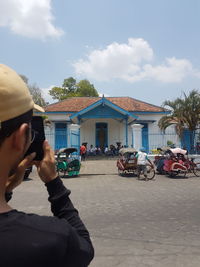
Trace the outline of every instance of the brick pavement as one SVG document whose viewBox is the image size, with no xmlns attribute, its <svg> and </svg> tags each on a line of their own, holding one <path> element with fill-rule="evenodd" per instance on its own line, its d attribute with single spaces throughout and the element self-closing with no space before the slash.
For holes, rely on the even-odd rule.
<svg viewBox="0 0 200 267">
<path fill-rule="evenodd" d="M 112 160 L 88 161 L 82 163 L 81 173 L 80 177 L 68 179 L 63 179 L 66 186 L 72 190 L 71 198 L 75 205 L 79 210 L 81 215 L 89 230 L 95 246 L 96 255 L 90 267 L 110 267 L 114 266 L 127 267 L 142 267 L 151 266 L 166 267 L 170 266 L 187 267 L 198 267 L 200 259 L 200 217 L 199 213 L 200 199 L 200 179 L 192 176 L 188 179 L 173 179 L 163 176 L 156 176 L 156 180 L 147 182 L 139 181 L 134 178 L 119 177 L 117 174 L 116 161 Z M 34 171 L 31 175 L 32 180 L 25 182 L 17 189 L 11 202 L 14 207 L 29 212 L 34 212 L 45 215 L 50 215 L 50 213 L 46 190 Z"/>
</svg>

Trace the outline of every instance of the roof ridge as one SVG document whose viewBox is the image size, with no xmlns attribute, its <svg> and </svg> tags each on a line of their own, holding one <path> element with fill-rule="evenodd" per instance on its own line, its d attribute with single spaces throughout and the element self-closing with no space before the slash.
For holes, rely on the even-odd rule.
<svg viewBox="0 0 200 267">
<path fill-rule="evenodd" d="M 153 104 L 152 104 L 148 102 L 137 99 L 129 96 L 122 96 L 118 97 L 109 97 L 112 98 L 129 98 L 133 100 L 135 100 L 141 103 L 147 104 L 151 106 L 152 106 L 166 110 L 167 109 L 165 109 L 161 106 L 160 106 Z"/>
<path fill-rule="evenodd" d="M 81 96 L 83 97 L 79 96 L 72 96 L 70 97 L 66 97 L 68 98 L 52 103 L 47 105 L 46 107 L 48 107 L 56 104 L 61 103 L 73 98 L 101 98 L 101 97 L 87 96 Z"/>
<path fill-rule="evenodd" d="M 132 99 L 136 100 L 136 101 L 144 103 L 155 107 L 165 109 L 163 107 L 153 104 L 149 103 L 145 101 L 139 100 L 135 98 L 129 97 Z"/>
</svg>

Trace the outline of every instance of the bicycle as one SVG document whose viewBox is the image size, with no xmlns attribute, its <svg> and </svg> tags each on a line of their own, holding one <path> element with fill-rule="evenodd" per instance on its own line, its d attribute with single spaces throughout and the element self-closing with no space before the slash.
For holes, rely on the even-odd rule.
<svg viewBox="0 0 200 267">
<path fill-rule="evenodd" d="M 139 177 L 142 175 L 146 181 L 151 180 L 154 178 L 156 173 L 155 170 L 154 166 L 151 166 L 153 165 L 147 163 L 146 166 L 146 173 L 144 168 L 140 168 L 139 166 L 138 170 L 138 174 L 137 172 L 138 180 L 142 179 Z"/>
<path fill-rule="evenodd" d="M 200 162 L 194 162 L 194 158 L 190 158 L 192 159 L 187 159 L 184 163 L 184 167 L 185 165 L 187 169 L 187 173 L 195 173 L 193 174 L 197 177 L 200 177 Z"/>
</svg>

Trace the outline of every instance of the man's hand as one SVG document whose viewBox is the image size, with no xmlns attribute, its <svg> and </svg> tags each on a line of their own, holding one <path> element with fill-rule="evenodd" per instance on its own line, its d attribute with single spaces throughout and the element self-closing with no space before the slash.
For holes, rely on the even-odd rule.
<svg viewBox="0 0 200 267">
<path fill-rule="evenodd" d="M 41 179 L 44 183 L 48 183 L 49 182 L 57 177 L 56 167 L 54 153 L 47 141 L 46 139 L 43 144 L 44 156 L 43 160 L 39 161 L 35 161 L 34 164 L 36 165 L 38 173 Z"/>
<path fill-rule="evenodd" d="M 35 151 L 34 153 L 33 153 L 29 155 L 20 162 L 17 168 L 15 173 L 11 176 L 9 177 L 7 182 L 6 185 L 6 192 L 10 192 L 20 184 L 23 180 L 26 169 L 27 168 L 31 166 L 33 160 L 36 155 Z"/>
</svg>

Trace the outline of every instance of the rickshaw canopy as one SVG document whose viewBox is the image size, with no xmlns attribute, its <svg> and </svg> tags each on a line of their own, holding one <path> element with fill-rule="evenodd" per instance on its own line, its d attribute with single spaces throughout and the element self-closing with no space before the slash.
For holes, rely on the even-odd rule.
<svg viewBox="0 0 200 267">
<path fill-rule="evenodd" d="M 59 149 L 59 150 L 57 154 L 59 155 L 65 153 L 67 155 L 68 155 L 74 152 L 77 152 L 77 149 L 75 148 L 63 148 Z"/>
<path fill-rule="evenodd" d="M 177 154 L 177 153 L 185 155 L 187 154 L 187 150 L 186 150 L 179 148 L 172 148 L 174 149 L 170 149 L 173 154 Z"/>
</svg>

